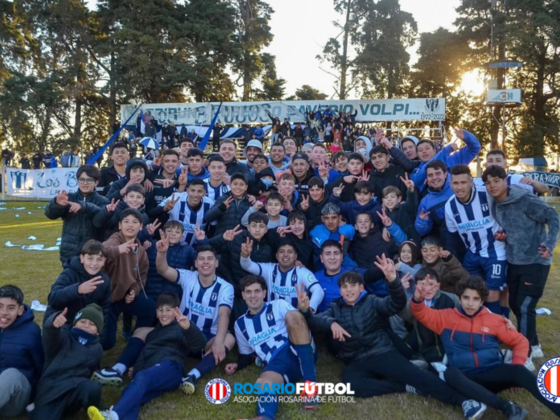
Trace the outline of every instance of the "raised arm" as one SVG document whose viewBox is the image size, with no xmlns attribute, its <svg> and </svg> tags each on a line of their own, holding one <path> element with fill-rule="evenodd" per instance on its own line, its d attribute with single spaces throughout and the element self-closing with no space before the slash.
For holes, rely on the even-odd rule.
<svg viewBox="0 0 560 420">
<path fill-rule="evenodd" d="M 178 271 L 168 265 L 167 260 L 167 253 L 169 246 L 169 242 L 166 233 L 160 230 L 160 236 L 162 239 L 156 243 L 157 254 L 156 261 L 156 267 L 159 274 L 168 281 L 177 282 L 179 275 Z"/>
</svg>

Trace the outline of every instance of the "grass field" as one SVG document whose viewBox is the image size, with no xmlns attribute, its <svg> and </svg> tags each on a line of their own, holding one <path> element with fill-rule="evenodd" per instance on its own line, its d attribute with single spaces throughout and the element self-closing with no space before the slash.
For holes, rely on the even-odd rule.
<svg viewBox="0 0 560 420">
<path fill-rule="evenodd" d="M 0 211 L 0 236 L 3 249 L 0 255 L 0 284 L 12 283 L 22 288 L 27 303 L 35 299 L 45 304 L 51 286 L 61 270 L 57 252 L 26 251 L 19 248 L 8 248 L 3 245 L 8 241 L 20 245 L 43 244 L 47 247 L 54 246 L 61 233 L 61 223 L 48 220 L 43 214 L 44 202 L 8 202 L 0 205 L 4 210 Z M 304 412 L 303 407 L 298 404 L 281 405 L 278 418 L 283 419 L 392 419 L 462 419 L 462 411 L 442 404 L 432 399 L 418 397 L 406 394 L 401 394 L 363 400 L 345 404 L 339 403 L 321 404 L 314 413 Z M 190 419 L 194 420 L 251 418 L 255 416 L 255 408 L 253 404 L 234 403 L 233 398 L 222 406 L 215 406 L 208 402 L 204 395 L 204 387 L 209 380 L 216 378 L 224 378 L 232 385 L 238 383 L 254 382 L 260 370 L 254 365 L 229 378 L 220 365 L 216 370 L 200 380 L 196 393 L 192 396 L 187 396 L 179 391 L 169 393 L 145 406 L 141 411 L 140 419 Z M 552 268 L 544 295 L 538 307 L 546 307 L 552 310 L 552 317 L 538 317 L 538 330 L 546 359 L 534 362 L 537 367 L 548 358 L 560 355 L 560 285 L 558 281 L 560 266 L 557 261 Z M 317 368 L 319 382 L 339 382 L 343 365 L 325 352 L 320 350 Z M 529 411 L 531 419 L 553 419 L 553 415 L 526 392 L 515 393 L 503 393 L 504 397 L 522 405 Z M 112 365 L 126 344 L 119 335 L 116 347 L 104 355 L 102 366 Z M 109 406 L 116 402 L 120 394 L 120 390 L 105 388 L 102 403 Z M 501 413 L 488 409 L 484 419 L 504 419 Z M 36 322 L 41 325 L 43 318 L 42 313 L 36 313 Z M 80 413 L 75 419 L 87 419 L 86 413 Z M 235 361 L 235 353 L 228 355 L 228 362 Z M 36 241 L 27 240 L 30 235 L 37 237 Z M 556 259 L 560 258 L 560 252 L 557 248 Z M 26 210 L 13 210 L 22 207 Z"/>
</svg>

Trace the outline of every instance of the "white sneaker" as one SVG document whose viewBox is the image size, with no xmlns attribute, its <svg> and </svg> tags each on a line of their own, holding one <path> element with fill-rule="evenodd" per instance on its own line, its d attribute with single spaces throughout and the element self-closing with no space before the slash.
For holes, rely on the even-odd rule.
<svg viewBox="0 0 560 420">
<path fill-rule="evenodd" d="M 537 359 L 545 357 L 544 356 L 540 343 L 539 345 L 531 346 L 531 358 L 537 358 Z"/>
<path fill-rule="evenodd" d="M 532 372 L 535 371 L 535 366 L 531 359 L 532 358 L 527 358 L 527 359 L 524 365 L 528 370 Z"/>
</svg>

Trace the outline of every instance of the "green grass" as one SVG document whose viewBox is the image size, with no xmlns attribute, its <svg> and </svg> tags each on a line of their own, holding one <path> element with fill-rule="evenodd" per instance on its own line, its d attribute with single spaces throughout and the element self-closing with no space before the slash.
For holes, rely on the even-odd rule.
<svg viewBox="0 0 560 420">
<path fill-rule="evenodd" d="M 280 406 L 278 419 L 362 419 L 379 418 L 395 420 L 402 419 L 462 419 L 462 410 L 443 405 L 436 400 L 401 394 L 356 401 L 352 404 L 333 403 L 320 405 L 315 413 L 306 413 L 300 404 L 285 404 Z M 178 391 L 169 393 L 142 407 L 140 419 L 182 419 L 203 420 L 236 419 L 256 416 L 254 404 L 234 403 L 232 399 L 222 406 L 216 406 L 209 403 L 204 396 L 204 387 L 209 380 L 220 377 L 226 379 L 233 388 L 234 383 L 254 383 L 259 373 L 259 368 L 252 366 L 230 377 L 224 373 L 222 365 L 200 381 L 196 393 L 189 397 Z M 0 284 L 12 283 L 22 288 L 28 303 L 35 298 L 45 304 L 51 284 L 55 281 L 61 269 L 57 252 L 24 251 L 19 248 L 4 248 L 0 255 Z M 61 223 L 51 223 L 43 214 L 44 202 L 8 202 L 0 206 L 9 208 L 0 212 L 0 235 L 2 247 L 6 241 L 24 245 L 41 243 L 46 247 L 54 245 L 61 232 Z M 552 317 L 538 317 L 538 330 L 546 359 L 559 355 L 560 337 L 560 307 L 558 298 L 560 294 L 559 269 L 558 264 L 554 264 L 551 271 L 545 293 L 539 305 L 552 309 Z M 527 392 L 523 391 L 515 394 L 506 391 L 503 396 L 522 405 L 529 410 L 531 419 L 553 419 L 553 415 Z M 339 382 L 343 365 L 321 349 L 317 366 L 318 377 L 321 382 Z M 116 347 L 105 354 L 102 365 L 109 366 L 113 364 L 126 344 L 119 335 Z M 102 402 L 109 407 L 117 401 L 121 390 L 105 388 Z M 503 419 L 503 414 L 489 409 L 484 419 Z M 43 318 L 42 313 L 36 313 L 36 322 L 41 325 Z M 86 413 L 80 413 L 74 419 L 87 419 Z M 235 361 L 235 352 L 228 356 L 227 362 Z M 36 242 L 26 239 L 31 235 L 37 236 Z M 11 210 L 15 207 L 26 207 L 26 210 Z M 556 251 L 556 259 L 560 258 L 560 251 Z M 15 214 L 21 215 L 16 219 Z"/>
</svg>

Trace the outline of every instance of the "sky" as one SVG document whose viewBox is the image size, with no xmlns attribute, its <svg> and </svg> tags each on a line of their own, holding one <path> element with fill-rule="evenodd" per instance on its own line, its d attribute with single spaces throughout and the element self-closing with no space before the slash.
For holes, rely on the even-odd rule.
<svg viewBox="0 0 560 420">
<path fill-rule="evenodd" d="M 333 87 L 336 79 L 320 69 L 331 70 L 328 66 L 319 62 L 315 57 L 322 53 L 323 47 L 330 37 L 337 37 L 338 31 L 331 22 L 335 20 L 342 20 L 343 16 L 336 13 L 332 7 L 333 0 L 267 0 L 275 11 L 270 23 L 274 37 L 271 45 L 264 50 L 276 56 L 276 65 L 278 77 L 286 79 L 286 90 L 287 96 L 293 95 L 296 89 L 305 84 L 309 85 L 331 96 L 335 93 Z M 432 32 L 441 27 L 452 29 L 456 16 L 455 9 L 460 5 L 460 0 L 400 0 L 401 9 L 412 14 L 418 25 L 418 32 Z M 408 52 L 413 56 L 416 47 Z M 355 99 L 352 95 L 349 99 Z"/>
</svg>

